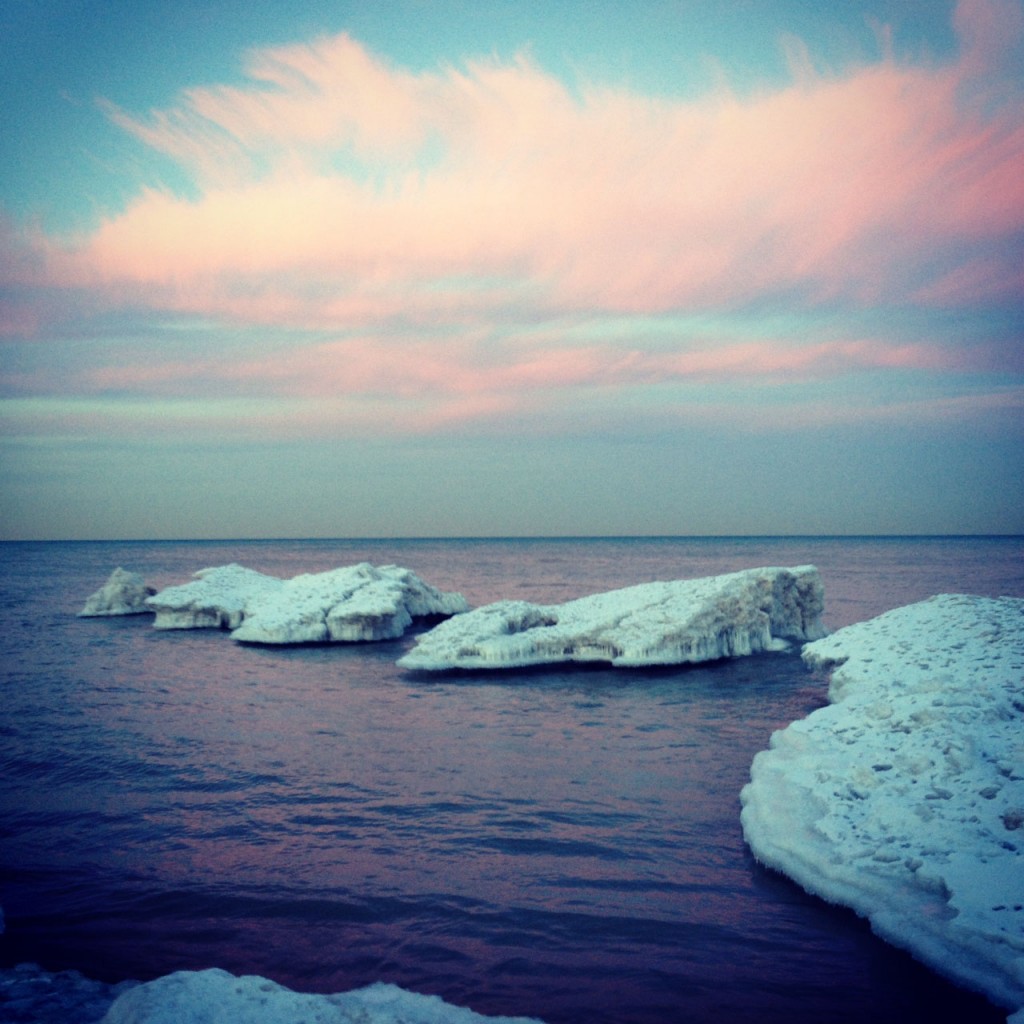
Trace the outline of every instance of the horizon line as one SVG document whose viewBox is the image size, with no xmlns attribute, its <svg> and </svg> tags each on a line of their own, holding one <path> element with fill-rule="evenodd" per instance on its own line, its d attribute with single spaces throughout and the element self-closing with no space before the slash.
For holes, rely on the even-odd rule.
<svg viewBox="0 0 1024 1024">
<path fill-rule="evenodd" d="M 426 535 L 282 536 L 166 537 L 20 538 L 0 538 L 0 544 L 102 544 L 227 543 L 366 542 L 371 543 L 432 542 L 564 541 L 679 540 L 832 540 L 999 539 L 1024 539 L 1024 533 L 804 533 L 782 534 L 592 534 Z"/>
</svg>

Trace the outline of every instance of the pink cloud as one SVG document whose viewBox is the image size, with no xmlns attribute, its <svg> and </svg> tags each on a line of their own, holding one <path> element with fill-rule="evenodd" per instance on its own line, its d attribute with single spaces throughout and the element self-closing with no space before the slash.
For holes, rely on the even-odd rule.
<svg viewBox="0 0 1024 1024">
<path fill-rule="evenodd" d="M 961 66 L 965 75 L 975 77 L 989 73 L 994 69 L 1018 72 L 1024 55 L 1024 9 L 1017 0 L 958 0 L 953 16 L 953 24 L 961 44 Z"/>
<path fill-rule="evenodd" d="M 928 341 L 801 328 L 784 337 L 745 338 L 727 330 L 651 340 L 639 321 L 664 314 L 727 313 L 759 299 L 805 311 L 883 305 L 928 307 L 1024 301 L 1019 241 L 1024 231 L 1024 114 L 1013 103 L 997 102 L 991 76 L 1012 50 L 1013 24 L 992 25 L 1000 4 L 971 0 L 957 8 L 963 55 L 945 66 L 916 66 L 891 57 L 837 75 L 820 75 L 799 43 L 789 44 L 793 85 L 740 98 L 722 87 L 697 100 L 654 98 L 619 89 L 583 88 L 575 92 L 525 58 L 415 74 L 390 66 L 346 35 L 251 54 L 246 85 L 191 88 L 173 107 L 140 117 L 107 105 L 109 116 L 142 143 L 174 159 L 193 181 L 197 199 L 149 189 L 86 236 L 70 239 L 19 236 L 8 282 L 83 295 L 103 309 L 181 312 L 221 323 L 316 332 L 271 355 L 216 354 L 85 368 L 60 384 L 87 395 L 121 394 L 179 401 L 193 394 L 267 397 L 275 431 L 387 422 L 388 429 L 416 430 L 556 410 L 565 398 L 665 386 L 736 383 L 737 395 L 782 382 L 819 382 L 878 370 L 960 371 L 975 358 Z M 39 329 L 42 305 L 21 299 L 0 310 L 0 333 L 19 335 Z M 560 324 L 598 323 L 608 313 L 626 324 L 613 341 L 599 331 L 562 331 Z M 809 422 L 845 413 L 800 405 Z"/>
<path fill-rule="evenodd" d="M 985 254 L 964 261 L 947 272 L 936 275 L 915 293 L 914 300 L 923 304 L 944 307 L 953 307 L 982 300 L 1010 303 L 1017 302 L 1024 291 L 1024 262 L 1015 265 L 1001 255 Z"/>
<path fill-rule="evenodd" d="M 561 83 L 525 59 L 416 74 L 387 66 L 346 35 L 254 53 L 248 63 L 249 85 L 191 89 L 174 108 L 139 118 L 111 108 L 111 116 L 146 144 L 172 156 L 191 172 L 202 193 L 196 201 L 150 190 L 75 247 L 49 245 L 53 278 L 172 308 L 262 322 L 371 324 L 386 316 L 431 317 L 467 302 L 501 307 L 509 291 L 528 291 L 538 312 L 574 308 L 636 312 L 719 306 L 795 289 L 812 300 L 841 297 L 860 303 L 938 290 L 931 264 L 937 249 L 965 264 L 1024 229 L 1024 118 L 1012 104 L 982 115 L 959 100 L 967 74 L 981 75 L 982 56 L 994 46 L 990 6 L 974 1 L 958 8 L 957 21 L 967 46 L 962 63 L 938 68 L 902 66 L 890 58 L 836 77 L 820 77 L 806 66 L 793 86 L 741 99 L 721 91 L 694 101 L 655 99 L 623 91 L 586 88 L 578 100 Z M 960 300 L 971 297 L 961 274 Z"/>
<path fill-rule="evenodd" d="M 183 92 L 179 106 L 138 119 L 110 103 L 102 103 L 110 118 L 147 145 L 170 156 L 195 174 L 203 186 L 242 182 L 268 160 L 294 166 L 310 165 L 349 145 L 357 155 L 395 157 L 413 154 L 423 139 L 425 105 L 435 76 L 416 76 L 385 65 L 349 36 L 343 34 L 311 43 L 264 49 L 251 53 L 245 68 L 249 85 L 194 87 Z"/>
<path fill-rule="evenodd" d="M 773 383 L 829 380 L 848 373 L 884 369 L 949 369 L 951 356 L 935 348 L 917 344 L 894 346 L 870 339 L 785 347 L 773 341 L 734 342 L 682 352 L 654 352 L 603 345 L 551 345 L 507 350 L 482 338 L 467 337 L 442 342 L 363 336 L 319 344 L 240 361 L 212 358 L 154 363 L 148 366 L 105 366 L 81 374 L 76 384 L 81 393 L 183 400 L 198 395 L 306 403 L 317 409 L 339 402 L 356 410 L 367 404 L 421 430 L 437 425 L 550 410 L 565 402 L 565 395 L 594 396 L 664 385 L 732 384 L 756 397 L 757 390 Z"/>
<path fill-rule="evenodd" d="M 521 393 L 446 392 L 393 403 L 385 396 L 323 394 L 305 398 L 225 399 L 166 398 L 162 401 L 64 398 L 47 403 L 9 404 L 0 420 L 0 433 L 7 434 L 132 439 L 164 437 L 270 438 L 377 437 L 424 434 L 448 429 L 500 434 L 507 431 L 559 434 L 596 427 L 606 431 L 637 426 L 636 409 L 583 402 L 579 391 L 546 393 L 528 390 Z M 853 393 L 806 391 L 781 403 L 768 402 L 756 391 L 727 391 L 651 394 L 644 401 L 644 420 L 671 429 L 683 423 L 756 434 L 844 425 L 857 427 L 887 424 L 898 430 L 949 425 L 1019 433 L 1024 409 L 1024 387 L 1010 386 L 963 394 L 899 394 L 882 399 L 870 391 Z"/>
</svg>

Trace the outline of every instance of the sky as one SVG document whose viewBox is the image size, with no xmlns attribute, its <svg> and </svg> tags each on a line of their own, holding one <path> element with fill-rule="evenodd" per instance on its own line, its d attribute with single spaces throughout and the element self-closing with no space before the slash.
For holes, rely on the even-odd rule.
<svg viewBox="0 0 1024 1024">
<path fill-rule="evenodd" d="M 393 0 L 148 0 L 5 0 L 0 6 L 0 539 L 1024 533 L 1024 0 Z"/>
</svg>

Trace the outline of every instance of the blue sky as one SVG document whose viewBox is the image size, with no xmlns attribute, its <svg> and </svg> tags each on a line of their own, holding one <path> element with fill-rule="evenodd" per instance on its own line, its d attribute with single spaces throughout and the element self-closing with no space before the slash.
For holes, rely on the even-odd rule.
<svg viewBox="0 0 1024 1024">
<path fill-rule="evenodd" d="M 1024 532 L 1024 174 L 1024 7 L 1019 0 L 812 3 L 690 2 L 127 3 L 11 0 L 0 15 L 0 538 Z"/>
</svg>

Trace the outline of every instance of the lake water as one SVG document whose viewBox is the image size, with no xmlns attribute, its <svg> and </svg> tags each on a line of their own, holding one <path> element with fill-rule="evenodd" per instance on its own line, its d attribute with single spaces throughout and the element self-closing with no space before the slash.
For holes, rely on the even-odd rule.
<svg viewBox="0 0 1024 1024">
<path fill-rule="evenodd" d="M 103 1002 L 77 1005 L 73 983 L 58 1015 L 16 1004 L 7 984 L 24 961 L 109 982 L 214 966 L 268 977 L 300 991 L 339 992 L 381 979 L 486 1013 L 533 1015 L 555 1024 L 702 1022 L 1001 1021 L 1006 1016 L 879 941 L 852 913 L 825 905 L 756 863 L 742 841 L 738 800 L 754 755 L 773 732 L 825 703 L 826 681 L 805 670 L 796 654 L 771 654 L 692 667 L 632 671 L 597 667 L 425 676 L 394 666 L 413 640 L 347 646 L 245 647 L 218 631 L 155 631 L 149 618 L 77 619 L 83 601 L 120 564 L 158 587 L 184 582 L 199 568 L 235 562 L 283 577 L 365 561 L 405 565 L 439 588 L 461 591 L 473 606 L 506 597 L 549 603 L 654 579 L 688 578 L 763 565 L 816 564 L 826 585 L 826 623 L 832 629 L 941 592 L 1024 596 L 1024 538 L 844 539 L 701 539 L 68 543 L 0 545 L 0 640 L 3 702 L 0 714 L 0 899 L 7 927 L 0 939 L 0 1020 L 96 1020 Z"/>
</svg>

